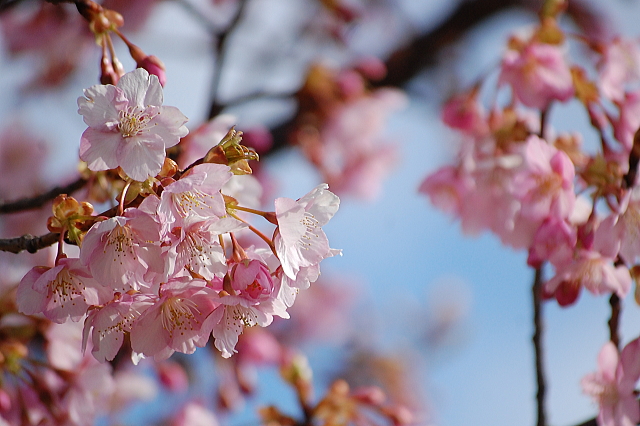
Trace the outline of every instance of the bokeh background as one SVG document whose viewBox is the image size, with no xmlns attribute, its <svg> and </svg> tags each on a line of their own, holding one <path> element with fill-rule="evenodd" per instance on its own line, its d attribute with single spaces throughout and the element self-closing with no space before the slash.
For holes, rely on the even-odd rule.
<svg viewBox="0 0 640 426">
<path fill-rule="evenodd" d="M 533 424 L 535 408 L 531 291 L 533 272 L 526 267 L 526 254 L 503 247 L 494 235 L 464 236 L 456 222 L 436 210 L 417 190 L 424 177 L 452 159 L 459 137 L 439 122 L 440 105 L 448 96 L 486 74 L 493 83 L 508 35 L 534 23 L 536 2 L 513 2 L 465 31 L 461 37 L 434 52 L 423 52 L 436 60 L 401 87 L 407 94 L 406 105 L 389 117 L 383 137 L 397 148 L 398 160 L 375 199 L 366 201 L 344 195 L 339 212 L 325 228 L 332 247 L 343 249 L 343 256 L 323 262 L 323 282 L 334 289 L 335 298 L 323 301 L 329 306 L 339 306 L 343 315 L 324 326 L 323 337 L 303 345 L 316 375 L 319 394 L 345 366 L 360 362 L 354 354 L 365 352 L 380 362 L 367 368 L 383 371 L 385 359 L 409 379 L 410 393 L 427 414 L 420 424 L 461 425 Z M 309 62 L 319 60 L 340 68 L 356 56 L 373 55 L 384 60 L 403 44 L 447 21 L 460 2 L 436 0 L 383 0 L 352 2 L 363 16 L 344 32 L 345 45 L 324 42 L 319 35 L 327 24 L 320 15 L 310 19 L 321 7 L 312 0 L 250 0 L 242 19 L 230 39 L 219 84 L 222 101 L 259 90 L 285 94 L 295 91 Z M 42 92 L 28 89 L 38 57 L 8 55 L 0 37 L 0 131 L 5 132 L 20 124 L 46 144 L 45 176 L 52 185 L 70 181 L 76 174 L 79 137 L 85 127 L 75 105 L 83 89 L 96 83 L 99 48 L 89 49 L 75 74 L 60 87 Z M 215 60 L 210 35 L 194 16 L 202 13 L 210 23 L 223 26 L 233 14 L 235 1 L 171 0 L 159 2 L 138 30 L 126 34 L 146 51 L 160 57 L 168 68 L 164 104 L 176 106 L 190 118 L 190 130 L 206 119 Z M 596 415 L 597 407 L 580 391 L 579 378 L 596 369 L 597 352 L 607 339 L 608 300 L 583 293 L 578 304 L 564 310 L 551 302 L 544 305 L 545 346 L 550 424 L 573 425 Z M 262 158 L 265 173 L 272 179 L 271 195 L 298 198 L 319 182 L 320 176 L 297 149 L 286 148 Z M 261 99 L 225 109 L 241 131 L 259 125 L 274 127 L 295 110 L 295 102 L 285 96 Z M 261 370 L 257 396 L 246 401 L 243 410 L 221 418 L 222 423 L 241 426 L 255 423 L 255 407 L 268 402 L 295 408 L 294 395 L 281 383 L 275 370 Z M 637 39 L 640 3 L 634 0 L 593 0 L 580 3 L 596 11 L 601 25 Z M 587 144 L 591 136 L 586 118 L 576 105 L 569 104 L 553 109 L 551 123 L 556 129 L 584 131 Z M 622 337 L 625 342 L 637 336 L 640 330 L 640 311 L 630 295 L 623 303 Z M 161 400 L 151 407 L 139 406 L 131 419 L 160 414 L 168 405 Z M 201 375 L 206 376 L 212 367 L 208 358 L 202 356 Z M 193 391 L 205 394 L 213 389 L 204 384 Z"/>
</svg>

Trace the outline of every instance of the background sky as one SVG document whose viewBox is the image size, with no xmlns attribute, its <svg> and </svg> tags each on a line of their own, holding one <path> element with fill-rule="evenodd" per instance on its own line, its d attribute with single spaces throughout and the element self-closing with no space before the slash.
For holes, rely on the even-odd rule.
<svg viewBox="0 0 640 426">
<path fill-rule="evenodd" d="M 367 311 L 358 321 L 377 337 L 379 346 L 387 353 L 404 353 L 411 362 L 406 368 L 415 370 L 432 411 L 434 423 L 442 426 L 529 424 L 534 422 L 535 400 L 530 289 L 534 273 L 526 267 L 526 253 L 505 249 L 493 235 L 462 236 L 459 225 L 434 208 L 416 190 L 424 177 L 452 159 L 457 137 L 438 122 L 442 83 L 455 84 L 446 75 L 448 71 L 435 70 L 415 81 L 407 108 L 391 117 L 387 132 L 398 144 L 402 158 L 394 173 L 385 181 L 381 197 L 369 204 L 344 197 L 339 212 L 325 229 L 332 247 L 343 249 L 344 256 L 323 262 L 323 275 L 347 275 L 367 291 L 362 295 Z M 596 415 L 596 407 L 581 391 L 579 379 L 596 368 L 596 356 L 607 339 L 608 298 L 595 298 L 584 292 L 576 305 L 562 310 L 554 303 L 545 304 L 545 359 L 547 367 L 549 421 L 555 425 L 573 425 Z M 78 139 L 85 127 L 77 113 L 76 100 L 82 89 L 95 83 L 97 60 L 90 61 L 64 93 L 52 93 L 36 98 L 22 96 L 18 90 L 31 66 L 30 60 L 13 61 L 0 56 L 0 125 L 4 126 L 17 116 L 52 143 L 53 160 L 47 166 L 52 182 L 60 182 L 76 168 Z M 182 9 L 169 1 L 158 8 L 143 32 L 131 37 L 134 42 L 165 61 L 169 83 L 165 89 L 165 104 L 179 107 L 195 125 L 204 118 L 208 94 L 202 87 L 208 87 L 212 68 L 207 36 Z M 462 82 L 472 80 L 498 62 L 507 36 L 533 19 L 525 14 L 508 13 L 471 32 L 452 54 Z M 318 183 L 318 176 L 299 154 L 287 151 L 265 161 L 270 172 L 282 182 L 275 195 L 299 198 Z M 626 36 L 637 37 L 640 4 L 633 0 L 594 0 Z M 450 6 L 446 1 L 401 1 L 418 25 L 426 25 Z M 437 348 L 419 343 L 434 317 L 448 312 L 457 324 Z M 640 334 L 640 311 L 630 295 L 623 303 L 622 336 L 625 343 Z M 236 111 L 239 129 L 292 106 L 288 103 L 268 105 Z M 552 124 L 558 129 L 584 129 L 586 120 L 573 105 L 553 110 Z M 257 0 L 255 8 L 271 11 L 255 15 L 284 28 L 288 0 L 273 8 L 273 1 Z M 288 76 L 275 73 L 264 76 L 275 87 L 287 88 Z M 230 72 L 226 82 L 229 87 L 252 84 Z M 382 34 L 373 40 L 379 50 L 389 49 Z M 241 53 L 231 61 L 230 69 L 241 67 L 245 59 Z M 321 370 L 328 354 L 311 358 Z M 248 34 L 242 43 L 257 43 L 260 35 Z M 264 398 L 273 398 L 272 388 L 260 388 Z"/>
</svg>

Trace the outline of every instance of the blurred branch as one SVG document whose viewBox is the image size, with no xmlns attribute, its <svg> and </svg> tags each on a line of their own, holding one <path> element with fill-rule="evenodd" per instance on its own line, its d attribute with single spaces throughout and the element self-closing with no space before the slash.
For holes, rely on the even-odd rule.
<svg viewBox="0 0 640 426">
<path fill-rule="evenodd" d="M 608 322 L 610 333 L 610 340 L 619 350 L 620 346 L 620 338 L 618 330 L 619 326 L 619 320 L 621 312 L 621 301 L 617 294 L 613 293 L 610 298 L 609 302 L 611 307 L 611 316 Z"/>
<path fill-rule="evenodd" d="M 544 328 L 542 322 L 542 267 L 535 269 L 534 281 L 532 287 L 534 333 L 532 339 L 534 347 L 537 390 L 536 396 L 537 408 L 537 426 L 546 426 L 545 398 L 546 392 L 546 383 L 544 371 L 542 335 Z"/>
<path fill-rule="evenodd" d="M 70 194 L 84 187 L 88 181 L 81 177 L 70 183 L 70 184 L 63 186 L 57 186 L 46 192 L 37 196 L 23 198 L 12 202 L 0 203 L 0 214 L 13 213 L 40 208 L 49 201 L 61 194 Z"/>
<path fill-rule="evenodd" d="M 370 83 L 375 87 L 389 86 L 402 87 L 426 68 L 437 65 L 438 57 L 444 48 L 458 41 L 474 27 L 489 18 L 512 8 L 518 8 L 534 12 L 540 8 L 542 2 L 535 0 L 473 0 L 471 1 L 461 1 L 448 17 L 444 18 L 439 24 L 413 39 L 404 46 L 395 51 L 385 62 L 387 69 L 387 74 L 384 79 Z M 600 21 L 603 16 L 592 9 L 592 6 L 581 0 L 571 0 L 567 13 L 578 25 L 586 30 Z M 288 145 L 288 135 L 295 123 L 295 118 L 278 124 L 271 129 L 274 143 L 271 151 L 276 151 Z"/>
<path fill-rule="evenodd" d="M 225 106 L 218 102 L 218 95 L 221 75 L 224 63 L 228 38 L 240 22 L 249 0 L 240 0 L 236 13 L 227 27 L 217 35 L 216 46 L 216 53 L 210 99 L 210 107 L 208 115 L 208 118 L 211 119 L 221 113 Z"/>
</svg>

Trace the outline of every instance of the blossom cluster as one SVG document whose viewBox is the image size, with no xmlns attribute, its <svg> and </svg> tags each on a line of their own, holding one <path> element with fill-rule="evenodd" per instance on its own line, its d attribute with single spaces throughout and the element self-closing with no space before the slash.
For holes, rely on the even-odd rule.
<svg viewBox="0 0 640 426">
<path fill-rule="evenodd" d="M 629 294 L 640 260 L 640 240 L 638 236 L 640 197 L 637 175 L 640 119 L 637 113 L 640 77 L 640 46 L 637 41 L 618 38 L 607 41 L 580 38 L 595 59 L 591 68 L 572 63 L 568 55 L 568 38 L 558 22 L 561 12 L 559 8 L 541 14 L 539 25 L 526 34 L 512 35 L 500 64 L 495 92 L 491 96 L 493 103 L 487 112 L 482 102 L 485 88 L 481 83 L 447 101 L 442 113 L 443 122 L 464 136 L 455 163 L 439 168 L 422 182 L 420 191 L 428 196 L 434 205 L 460 220 L 463 230 L 472 234 L 487 230 L 497 235 L 505 245 L 528 251 L 527 264 L 537 270 L 551 264 L 552 276 L 542 284 L 543 297 L 556 299 L 561 306 L 575 304 L 583 288 L 595 295 L 611 295 L 621 299 Z M 636 365 L 639 354 L 636 348 L 622 351 L 622 368 L 628 370 L 622 379 L 616 369 L 618 353 L 615 344 L 608 344 L 601 355 L 604 375 L 585 379 L 585 390 L 596 397 L 601 407 L 599 425 L 636 424 L 640 419 L 633 389 L 639 378 Z M 570 100 L 581 106 L 599 138 L 599 149 L 587 149 L 579 133 L 560 133 L 553 130 L 551 110 Z M 508 95 L 496 93 L 505 87 Z M 613 390 L 613 382 L 623 386 Z"/>
<path fill-rule="evenodd" d="M 78 99 L 79 111 L 88 126 L 81 139 L 80 155 L 92 172 L 103 172 L 116 169 L 125 182 L 117 207 L 101 215 L 92 215 L 92 206 L 62 195 L 55 201 L 48 228 L 79 245 L 79 255 L 71 258 L 64 254 L 61 242 L 54 267 L 37 266 L 27 273 L 18 286 L 17 301 L 20 312 L 30 315 L 41 314 L 53 322 L 84 321 L 83 343 L 99 362 L 113 360 L 125 341 L 129 342 L 135 360 L 149 356 L 161 361 L 178 352 L 188 354 L 205 345 L 212 336 L 216 348 L 227 358 L 233 354 L 240 335 L 246 327 L 270 325 L 274 316 L 288 318 L 287 308 L 293 305 L 297 292 L 318 279 L 321 260 L 341 252 L 330 247 L 322 228 L 338 210 L 340 200 L 322 183 L 300 199 L 276 198 L 273 211 L 265 212 L 241 206 L 236 199 L 243 186 L 229 185 L 239 174 L 251 172 L 246 160 L 255 158 L 252 151 L 240 145 L 241 134 L 233 129 L 199 161 L 181 171 L 166 155 L 166 149 L 175 145 L 187 134 L 186 117 L 176 108 L 162 105 L 162 88 L 157 77 L 139 68 L 122 76 L 116 85 L 97 85 L 90 88 Z M 242 216 L 249 213 L 260 215 L 275 226 L 272 237 L 267 237 Z M 258 235 L 262 244 L 241 244 L 248 234 Z"/>
</svg>

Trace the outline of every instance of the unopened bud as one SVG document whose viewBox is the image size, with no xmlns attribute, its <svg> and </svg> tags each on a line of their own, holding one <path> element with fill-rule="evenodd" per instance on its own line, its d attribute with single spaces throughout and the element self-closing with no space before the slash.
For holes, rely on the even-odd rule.
<svg viewBox="0 0 640 426">
<path fill-rule="evenodd" d="M 166 69 L 162 61 L 154 55 L 148 55 L 141 61 L 137 63 L 137 67 L 142 68 L 149 72 L 149 74 L 157 76 L 160 84 L 164 87 L 166 80 L 166 75 L 165 71 Z"/>
</svg>

